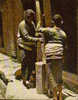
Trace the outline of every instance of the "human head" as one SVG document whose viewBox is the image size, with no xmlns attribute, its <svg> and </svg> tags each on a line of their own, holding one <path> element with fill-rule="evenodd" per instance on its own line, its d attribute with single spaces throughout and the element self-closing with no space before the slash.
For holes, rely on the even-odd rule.
<svg viewBox="0 0 78 100">
<path fill-rule="evenodd" d="M 32 21 L 33 21 L 35 13 L 32 9 L 28 9 L 24 11 L 24 17 L 25 21 L 29 22 L 30 24 L 31 22 Z"/>
<path fill-rule="evenodd" d="M 54 25 L 58 26 L 56 27 L 61 27 L 61 26 L 63 23 L 63 19 L 61 15 L 59 14 L 55 14 L 52 19 L 52 23 L 54 23 Z"/>
</svg>

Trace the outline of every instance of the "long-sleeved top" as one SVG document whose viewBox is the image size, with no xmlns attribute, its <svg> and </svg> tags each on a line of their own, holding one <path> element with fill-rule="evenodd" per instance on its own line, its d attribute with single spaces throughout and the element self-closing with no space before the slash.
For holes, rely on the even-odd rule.
<svg viewBox="0 0 78 100">
<path fill-rule="evenodd" d="M 64 48 L 66 37 L 67 37 L 65 32 L 60 28 L 56 27 L 51 28 L 49 27 L 45 28 L 40 28 L 39 31 L 40 32 L 44 34 L 46 44 L 45 45 L 45 51 L 46 59 L 62 59 L 64 54 Z"/>
<path fill-rule="evenodd" d="M 33 22 L 30 24 L 28 24 L 24 19 L 23 22 L 22 20 L 20 24 L 19 24 L 17 38 L 17 43 L 19 47 L 20 45 L 20 47 L 25 49 L 29 51 L 32 51 L 33 46 L 34 47 L 37 40 L 37 38 L 35 36 L 35 26 Z"/>
</svg>

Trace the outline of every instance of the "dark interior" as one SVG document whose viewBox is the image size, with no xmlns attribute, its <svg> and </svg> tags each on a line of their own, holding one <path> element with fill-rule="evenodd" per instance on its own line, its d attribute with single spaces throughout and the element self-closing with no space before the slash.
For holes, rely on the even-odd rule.
<svg viewBox="0 0 78 100">
<path fill-rule="evenodd" d="M 3 48 L 4 46 L 3 38 L 3 34 L 2 23 L 2 13 L 0 11 L 0 48 Z"/>
<path fill-rule="evenodd" d="M 52 8 L 52 14 L 58 13 L 62 15 L 64 20 L 64 23 L 63 28 L 66 33 L 67 33 L 67 38 L 68 36 L 66 43 L 67 41 L 67 47 L 65 61 L 65 65 L 64 69 L 70 72 L 75 73 L 76 73 L 76 0 L 75 1 L 73 0 L 64 0 L 66 1 L 62 0 L 51 0 Z"/>
<path fill-rule="evenodd" d="M 24 10 L 28 9 L 32 9 L 35 10 L 35 0 L 21 0 L 23 5 Z"/>
</svg>

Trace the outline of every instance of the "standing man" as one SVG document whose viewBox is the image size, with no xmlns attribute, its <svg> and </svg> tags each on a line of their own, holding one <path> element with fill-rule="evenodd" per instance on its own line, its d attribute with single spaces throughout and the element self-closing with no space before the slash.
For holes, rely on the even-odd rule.
<svg viewBox="0 0 78 100">
<path fill-rule="evenodd" d="M 48 74 L 48 81 L 51 92 L 52 94 L 53 92 L 53 100 L 58 100 L 58 94 L 59 96 L 59 100 L 62 100 L 62 94 L 61 96 L 62 92 L 62 72 L 64 57 L 65 42 L 66 40 L 66 33 L 61 29 L 62 23 L 63 25 L 63 20 L 61 15 L 57 14 L 56 13 L 53 17 L 52 21 L 53 25 L 53 27 L 41 28 L 40 28 L 39 32 L 43 33 L 44 34 L 46 45 L 45 43 L 45 48 L 46 62 L 48 66 L 46 70 Z"/>
<path fill-rule="evenodd" d="M 22 75 L 23 83 L 26 87 L 26 81 L 29 81 L 30 76 L 32 72 L 32 70 L 35 70 L 35 66 L 36 56 L 36 45 L 37 41 L 41 41 L 43 39 L 35 37 L 35 28 L 34 21 L 33 23 L 35 12 L 31 9 L 27 9 L 29 10 L 24 11 L 24 20 L 20 22 L 18 29 L 18 37 L 17 35 L 18 39 L 18 44 L 19 48 L 23 50 L 24 52 L 23 57 L 22 55 L 21 69 Z"/>
</svg>

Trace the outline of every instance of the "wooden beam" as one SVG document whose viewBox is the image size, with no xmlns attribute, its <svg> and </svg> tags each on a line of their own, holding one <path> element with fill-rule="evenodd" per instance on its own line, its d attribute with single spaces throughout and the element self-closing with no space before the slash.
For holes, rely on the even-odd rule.
<svg viewBox="0 0 78 100">
<path fill-rule="evenodd" d="M 36 15 L 37 25 L 37 29 L 40 28 L 41 24 L 41 13 L 40 4 L 39 0 L 36 0 Z M 42 61 L 42 54 L 41 43 L 39 41 L 37 44 L 37 61 Z M 38 36 L 38 33 L 36 33 L 36 36 Z"/>
<path fill-rule="evenodd" d="M 51 16 L 52 18 L 51 13 L 51 4 L 50 0 L 43 0 L 43 10 L 45 17 L 45 26 L 50 26 L 51 24 Z"/>
</svg>

